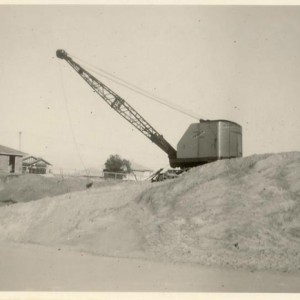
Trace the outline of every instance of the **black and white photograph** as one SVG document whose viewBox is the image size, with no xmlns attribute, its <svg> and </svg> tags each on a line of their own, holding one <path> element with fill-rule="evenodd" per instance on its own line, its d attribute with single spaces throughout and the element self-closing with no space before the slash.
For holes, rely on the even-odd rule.
<svg viewBox="0 0 300 300">
<path fill-rule="evenodd" d="M 264 293 L 297 295 L 300 291 L 300 15 L 300 4 L 267 5 L 172 3 L 69 3 L 35 2 L 31 4 L 0 2 L 0 13 L 0 300 L 5 299 L 5 292 L 133 293 L 146 300 L 153 293 L 159 294 L 190 295 L 253 294 Z"/>
</svg>

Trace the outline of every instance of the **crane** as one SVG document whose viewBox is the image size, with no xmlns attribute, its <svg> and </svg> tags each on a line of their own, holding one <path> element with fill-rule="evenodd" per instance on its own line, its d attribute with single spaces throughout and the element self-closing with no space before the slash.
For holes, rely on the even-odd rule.
<svg viewBox="0 0 300 300">
<path fill-rule="evenodd" d="M 80 65 L 64 50 L 58 49 L 56 52 L 57 57 L 66 61 L 103 100 L 113 109 L 155 144 L 168 155 L 170 166 L 173 167 L 187 168 L 200 165 L 220 159 L 238 157 L 242 156 L 242 129 L 240 125 L 234 122 L 226 120 L 200 120 L 200 122 L 191 124 L 178 143 L 177 150 L 156 130 L 127 102 L 121 97 L 102 82 L 96 78 Z"/>
</svg>

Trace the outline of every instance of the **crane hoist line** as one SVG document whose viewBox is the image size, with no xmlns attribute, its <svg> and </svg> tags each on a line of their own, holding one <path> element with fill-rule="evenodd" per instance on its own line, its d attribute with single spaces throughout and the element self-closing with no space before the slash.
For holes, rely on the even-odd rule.
<svg viewBox="0 0 300 300">
<path fill-rule="evenodd" d="M 171 167 L 187 168 L 200 165 L 220 159 L 238 157 L 242 156 L 242 129 L 240 125 L 234 122 L 226 120 L 200 120 L 200 122 L 191 124 L 178 143 L 177 150 L 149 123 L 127 102 L 121 97 L 102 82 L 96 78 L 69 56 L 65 50 L 58 49 L 56 52 L 57 57 L 67 62 L 91 87 L 107 104 L 124 118 L 149 139 L 165 152 L 168 156 Z"/>
</svg>

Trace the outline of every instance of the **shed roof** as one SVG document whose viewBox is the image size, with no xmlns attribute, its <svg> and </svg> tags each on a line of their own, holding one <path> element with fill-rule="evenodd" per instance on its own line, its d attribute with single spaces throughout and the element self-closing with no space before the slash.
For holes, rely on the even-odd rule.
<svg viewBox="0 0 300 300">
<path fill-rule="evenodd" d="M 28 155 L 28 156 L 23 157 L 23 162 L 27 160 L 32 159 L 36 161 L 38 158 L 32 155 Z"/>
<path fill-rule="evenodd" d="M 27 155 L 27 154 L 18 150 L 11 148 L 1 145 L 0 146 L 0 154 L 9 155 L 23 156 Z"/>
<path fill-rule="evenodd" d="M 41 158 L 39 158 L 34 161 L 30 163 L 28 163 L 28 166 L 36 164 L 40 164 L 38 163 L 43 162 L 48 165 L 52 166 L 52 164 Z"/>
</svg>

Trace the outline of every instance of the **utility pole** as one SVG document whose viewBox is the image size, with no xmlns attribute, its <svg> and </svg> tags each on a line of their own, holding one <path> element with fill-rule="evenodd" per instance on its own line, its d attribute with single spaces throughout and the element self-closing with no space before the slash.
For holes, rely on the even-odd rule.
<svg viewBox="0 0 300 300">
<path fill-rule="evenodd" d="M 19 149 L 21 152 L 21 143 L 22 133 L 20 130 L 19 135 Z"/>
</svg>

